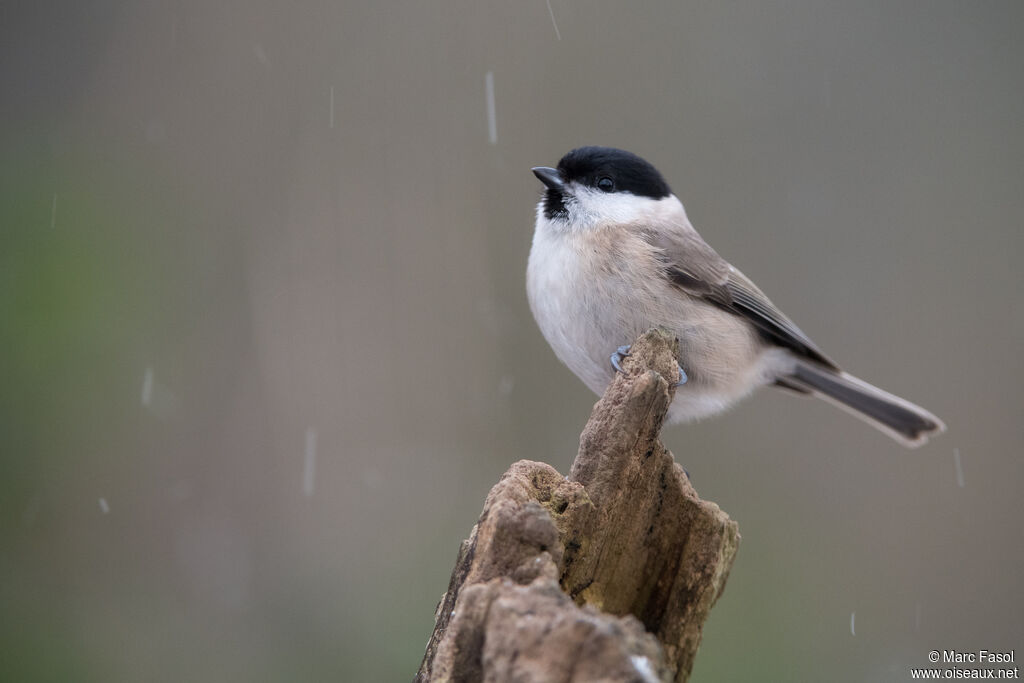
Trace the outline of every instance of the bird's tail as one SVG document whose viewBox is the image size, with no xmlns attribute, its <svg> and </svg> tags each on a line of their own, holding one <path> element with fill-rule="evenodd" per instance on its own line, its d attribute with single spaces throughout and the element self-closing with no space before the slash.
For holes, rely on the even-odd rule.
<svg viewBox="0 0 1024 683">
<path fill-rule="evenodd" d="M 847 373 L 827 368 L 812 362 L 799 360 L 793 373 L 780 383 L 791 388 L 807 392 L 824 399 L 864 420 L 909 448 L 916 448 L 926 443 L 930 434 L 945 432 L 945 424 L 930 412 L 914 404 L 867 383 Z"/>
</svg>

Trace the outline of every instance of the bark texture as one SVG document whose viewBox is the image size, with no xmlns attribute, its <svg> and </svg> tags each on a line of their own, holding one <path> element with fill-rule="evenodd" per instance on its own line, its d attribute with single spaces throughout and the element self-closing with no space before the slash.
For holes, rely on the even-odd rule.
<svg viewBox="0 0 1024 683">
<path fill-rule="evenodd" d="M 415 682 L 530 681 L 561 683 L 591 681 L 687 681 L 701 639 L 703 624 L 723 589 L 739 543 L 738 527 L 715 503 L 702 501 L 658 437 L 678 376 L 675 338 L 653 329 L 636 340 L 619 373 L 594 408 L 580 439 L 580 448 L 567 479 L 547 464 L 522 460 L 512 465 L 490 492 L 478 522 L 460 549 L 447 591 L 438 606 L 433 632 Z"/>
</svg>

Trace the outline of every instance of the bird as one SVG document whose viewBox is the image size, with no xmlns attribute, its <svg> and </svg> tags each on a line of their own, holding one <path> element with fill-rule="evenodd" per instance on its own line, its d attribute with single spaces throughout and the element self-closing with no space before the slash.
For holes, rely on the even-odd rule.
<svg viewBox="0 0 1024 683">
<path fill-rule="evenodd" d="M 602 395 L 638 335 L 657 326 L 677 337 L 680 378 L 666 419 L 671 425 L 719 414 L 764 385 L 821 398 L 857 416 L 909 448 L 919 447 L 946 425 L 928 410 L 846 373 L 785 315 L 752 281 L 709 246 L 692 225 L 682 203 L 653 164 L 630 152 L 610 147 L 589 146 L 572 149 L 553 167 L 534 167 L 532 171 L 545 187 L 536 208 L 535 228 L 527 266 L 526 288 L 532 315 L 555 354 L 590 390 Z"/>
</svg>

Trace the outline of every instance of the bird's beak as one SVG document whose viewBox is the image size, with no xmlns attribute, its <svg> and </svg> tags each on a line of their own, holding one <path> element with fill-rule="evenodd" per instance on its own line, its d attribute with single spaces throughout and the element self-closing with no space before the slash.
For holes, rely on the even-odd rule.
<svg viewBox="0 0 1024 683">
<path fill-rule="evenodd" d="M 564 189 L 564 184 L 557 169 L 546 167 L 535 167 L 531 170 L 537 178 L 546 186 L 550 189 L 560 191 Z"/>
</svg>

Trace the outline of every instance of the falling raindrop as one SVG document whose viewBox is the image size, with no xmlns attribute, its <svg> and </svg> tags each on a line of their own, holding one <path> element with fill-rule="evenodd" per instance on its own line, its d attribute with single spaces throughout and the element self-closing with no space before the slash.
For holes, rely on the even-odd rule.
<svg viewBox="0 0 1024 683">
<path fill-rule="evenodd" d="M 959 448 L 954 448 L 953 451 L 955 468 L 956 478 L 958 486 L 962 488 L 965 485 Z"/>
<path fill-rule="evenodd" d="M 493 146 L 497 142 L 496 116 L 494 86 L 494 76 L 492 71 L 487 71 L 485 78 L 485 83 L 487 106 L 489 141 Z"/>
<path fill-rule="evenodd" d="M 255 44 L 253 47 L 253 51 L 256 58 L 264 67 L 269 67 L 270 63 L 269 59 L 262 45 L 260 44 Z"/>
<path fill-rule="evenodd" d="M 153 371 L 152 367 L 147 367 L 144 374 L 141 395 L 141 402 L 143 406 L 150 406 L 152 400 L 153 386 Z"/>
<path fill-rule="evenodd" d="M 546 0 L 549 13 L 556 35 L 557 40 L 561 41 L 561 37 L 550 0 Z"/>
<path fill-rule="evenodd" d="M 334 112 L 335 110 L 335 97 L 334 88 L 332 85 L 330 89 L 329 112 L 329 126 L 332 130 L 334 128 L 335 118 Z"/>
<path fill-rule="evenodd" d="M 307 428 L 305 435 L 305 454 L 304 461 L 303 492 L 306 497 L 312 497 L 314 489 L 316 451 L 317 449 L 317 432 L 312 428 Z"/>
</svg>

